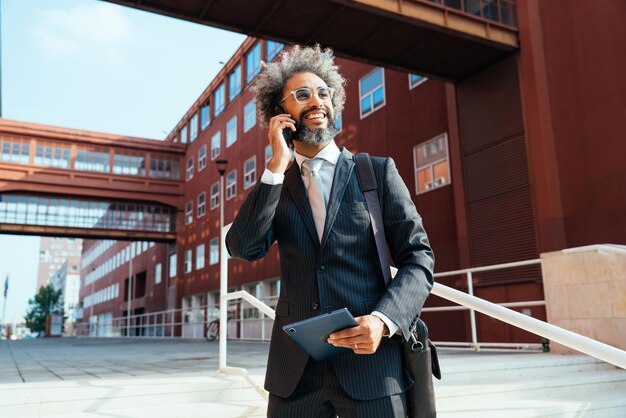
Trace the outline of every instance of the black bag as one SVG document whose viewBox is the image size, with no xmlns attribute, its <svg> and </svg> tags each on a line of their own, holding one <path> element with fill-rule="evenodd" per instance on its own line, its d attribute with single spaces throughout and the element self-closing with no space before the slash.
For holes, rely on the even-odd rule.
<svg viewBox="0 0 626 418">
<path fill-rule="evenodd" d="M 432 375 L 441 380 L 441 374 L 435 345 L 428 338 L 428 329 L 423 321 L 418 316 L 413 322 L 411 328 L 411 338 L 403 344 L 403 358 L 405 366 L 412 376 L 414 383 L 406 392 L 408 412 L 408 417 L 417 418 L 436 417 L 436 408 Z M 391 274 L 389 262 L 387 256 L 387 246 L 384 231 L 381 208 L 377 192 L 377 183 L 368 153 L 360 153 L 354 156 L 360 187 L 366 198 L 367 203 L 381 266 L 387 286 L 391 280 Z"/>
</svg>

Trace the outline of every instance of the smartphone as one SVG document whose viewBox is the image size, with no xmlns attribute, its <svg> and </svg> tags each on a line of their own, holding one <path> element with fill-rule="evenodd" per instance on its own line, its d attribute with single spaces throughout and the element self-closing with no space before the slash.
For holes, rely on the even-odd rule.
<svg viewBox="0 0 626 418">
<path fill-rule="evenodd" d="M 283 129 L 282 133 L 285 141 L 289 148 L 293 148 L 293 140 L 298 139 L 299 135 L 302 126 L 296 119 L 296 125 L 295 123 L 296 130 L 295 132 L 288 128 Z M 276 114 L 287 113 L 282 107 L 278 106 L 275 110 Z"/>
<path fill-rule="evenodd" d="M 287 144 L 287 145 L 289 148 L 293 148 L 293 144 L 292 139 L 294 136 L 295 132 L 294 132 L 289 128 L 285 128 L 282 132 L 284 139 Z"/>
</svg>

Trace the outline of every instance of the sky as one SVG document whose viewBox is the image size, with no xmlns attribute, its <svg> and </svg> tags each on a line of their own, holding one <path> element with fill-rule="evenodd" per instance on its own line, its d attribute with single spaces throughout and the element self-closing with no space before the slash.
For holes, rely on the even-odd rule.
<svg viewBox="0 0 626 418">
<path fill-rule="evenodd" d="M 1 14 L 1 85 L 2 117 L 8 119 L 160 140 L 164 139 L 212 80 L 245 39 L 243 35 L 94 0 L 0 0 Z M 4 279 L 9 275 L 9 286 L 6 311 L 6 321 L 21 319 L 27 308 L 28 301 L 35 293 L 39 247 L 39 237 L 0 235 L 0 289 L 4 289 Z"/>
</svg>

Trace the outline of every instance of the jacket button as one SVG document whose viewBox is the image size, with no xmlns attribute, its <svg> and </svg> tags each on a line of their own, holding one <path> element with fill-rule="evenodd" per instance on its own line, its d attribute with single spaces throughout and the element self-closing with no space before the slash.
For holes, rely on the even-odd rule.
<svg viewBox="0 0 626 418">
<path fill-rule="evenodd" d="M 313 303 L 312 306 L 312 308 L 314 311 L 318 309 L 318 307 L 319 307 L 317 303 Z"/>
<path fill-rule="evenodd" d="M 324 265 L 320 265 L 318 268 L 318 272 L 320 272 L 320 273 L 324 271 L 325 270 L 325 266 Z"/>
</svg>

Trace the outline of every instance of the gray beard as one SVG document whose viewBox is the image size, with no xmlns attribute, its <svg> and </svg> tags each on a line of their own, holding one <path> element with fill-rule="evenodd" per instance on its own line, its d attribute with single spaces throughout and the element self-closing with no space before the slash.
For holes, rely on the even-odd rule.
<svg viewBox="0 0 626 418">
<path fill-rule="evenodd" d="M 307 144 L 316 145 L 324 145 L 328 143 L 334 139 L 337 133 L 335 124 L 335 120 L 329 120 L 328 128 L 321 128 L 311 129 L 302 124 L 299 128 L 299 132 L 297 140 Z"/>
</svg>

